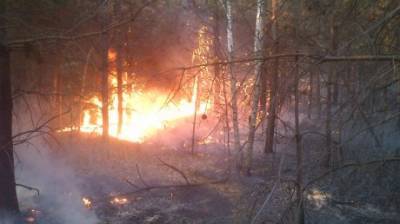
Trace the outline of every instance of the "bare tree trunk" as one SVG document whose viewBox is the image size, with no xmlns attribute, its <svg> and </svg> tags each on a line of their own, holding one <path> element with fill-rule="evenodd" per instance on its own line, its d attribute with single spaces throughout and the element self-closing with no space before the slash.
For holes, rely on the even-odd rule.
<svg viewBox="0 0 400 224">
<path fill-rule="evenodd" d="M 327 86 L 327 91 L 326 110 L 326 121 L 325 125 L 326 145 L 326 156 L 324 164 L 327 167 L 329 167 L 331 160 L 331 125 L 332 107 L 331 103 L 332 97 L 332 90 L 331 86 L 332 80 L 332 75 L 334 71 L 333 65 L 331 69 L 331 74 L 328 75 Z"/>
<path fill-rule="evenodd" d="M 214 57 L 217 62 L 221 59 L 219 51 L 220 47 L 219 39 L 220 31 L 219 21 L 220 23 L 220 17 L 218 12 L 217 1 L 215 1 L 214 18 L 213 40 Z M 220 65 L 216 64 L 214 67 L 214 76 L 215 81 L 214 83 L 215 87 L 214 92 L 214 111 L 215 109 L 217 113 L 219 108 L 220 109 L 221 102 L 220 101 L 221 87 L 221 83 L 223 83 L 223 81 L 221 78 L 221 74 Z"/>
<path fill-rule="evenodd" d="M 273 62 L 272 76 L 270 83 L 271 88 L 270 95 L 270 105 L 268 111 L 266 137 L 264 149 L 264 153 L 272 153 L 273 151 L 274 140 L 275 128 L 276 115 L 277 111 L 278 99 L 278 71 L 279 61 L 277 57 Z M 272 19 L 272 38 L 274 43 L 273 50 L 274 54 L 278 52 L 279 43 L 277 36 L 277 22 L 276 18 L 277 2 L 279 0 L 271 0 L 272 2 L 271 6 L 272 14 L 271 21 Z"/>
<path fill-rule="evenodd" d="M 12 215 L 18 213 L 19 209 L 16 192 L 14 165 L 14 159 L 12 137 L 12 109 L 13 105 L 11 93 L 10 60 L 9 62 L 10 56 L 7 48 L 3 46 L 0 46 L 0 219 L 5 215 Z"/>
<path fill-rule="evenodd" d="M 296 56 L 296 62 L 295 81 L 294 92 L 294 104 L 295 132 L 296 147 L 297 167 L 297 172 L 296 176 L 297 188 L 296 194 L 297 192 L 298 208 L 297 221 L 296 223 L 300 224 L 304 223 L 304 218 L 303 195 L 302 191 L 303 185 L 303 149 L 301 139 L 300 127 L 299 122 L 299 99 L 300 101 L 299 94 L 299 70 L 298 59 Z"/>
<path fill-rule="evenodd" d="M 321 105 L 321 80 L 320 73 L 319 70 L 316 74 L 316 94 L 315 98 L 317 101 L 316 103 L 317 107 L 317 111 L 318 119 L 322 118 L 321 117 L 322 106 Z"/>
<path fill-rule="evenodd" d="M 261 114 L 260 117 L 262 124 L 262 129 L 263 133 L 261 134 L 264 134 L 265 124 L 265 119 L 267 111 L 267 76 L 266 78 L 267 70 L 264 67 L 263 69 L 260 79 L 261 85 L 259 104 L 260 102 L 260 110 Z"/>
<path fill-rule="evenodd" d="M 121 43 L 120 45 L 118 42 L 116 51 L 117 53 L 116 64 L 117 84 L 117 93 L 118 103 L 117 107 L 118 111 L 118 118 L 117 133 L 120 134 L 122 130 L 123 118 L 123 77 L 122 58 L 122 54 Z"/>
<path fill-rule="evenodd" d="M 329 167 L 332 161 L 331 162 L 332 154 L 332 132 L 331 127 L 332 113 L 332 86 L 334 78 L 336 75 L 336 67 L 333 62 L 330 66 L 330 71 L 328 75 L 327 86 L 327 90 L 326 111 L 326 125 L 325 129 L 326 133 L 326 147 L 327 153 L 324 166 Z M 335 54 L 336 48 L 336 41 L 335 22 L 334 15 L 332 15 L 330 28 L 331 40 L 331 50 L 332 54 Z"/>
<path fill-rule="evenodd" d="M 236 77 L 233 70 L 233 65 L 230 63 L 228 63 L 228 70 L 230 77 L 231 97 L 232 117 L 234 140 L 234 150 L 236 155 L 235 158 L 235 162 L 236 168 L 241 169 L 243 158 L 243 153 L 241 152 L 240 141 L 239 127 L 238 114 L 237 100 Z M 229 62 L 233 60 L 234 52 L 233 53 L 234 48 L 233 35 L 233 27 L 232 4 L 232 0 L 226 0 L 226 6 L 227 28 L 227 38 L 228 60 Z"/>
<path fill-rule="evenodd" d="M 116 64 L 117 86 L 117 96 L 118 104 L 117 106 L 118 116 L 117 133 L 120 134 L 122 130 L 123 118 L 123 64 L 122 47 L 123 49 L 121 34 L 119 29 L 117 29 L 116 32 L 116 38 L 117 42 L 116 47 L 116 51 L 117 55 L 116 60 Z M 121 6 L 121 2 L 119 1 L 115 1 L 114 10 L 114 18 L 118 23 L 118 19 L 116 19 L 120 16 Z"/>
<path fill-rule="evenodd" d="M 299 123 L 299 105 L 300 101 L 299 90 L 299 83 L 300 79 L 299 68 L 299 64 L 298 57 L 296 57 L 294 90 L 295 98 L 295 131 L 296 153 L 297 160 L 296 175 L 296 180 L 297 184 L 296 197 L 298 201 L 298 205 L 296 217 L 296 224 L 304 224 L 305 222 L 303 200 L 303 195 L 302 191 L 303 185 L 303 155 L 302 136 Z M 298 52 L 300 50 L 299 35 L 300 21 L 302 20 L 301 13 L 302 2 L 303 1 L 299 0 L 294 3 L 294 16 L 295 34 L 295 38 L 296 48 Z M 311 88 L 312 84 L 312 72 L 310 75 L 310 100 L 309 105 L 311 105 L 312 93 Z M 309 117 L 311 113 L 311 109 L 309 109 Z"/>
<path fill-rule="evenodd" d="M 310 84 L 308 99 L 308 118 L 311 119 L 313 110 L 312 111 L 313 107 L 313 102 L 314 86 L 314 74 L 312 70 L 309 75 L 309 86 Z"/>
<path fill-rule="evenodd" d="M 108 38 L 108 32 L 107 34 L 106 32 L 101 34 L 100 40 L 101 47 L 100 45 L 101 51 L 100 49 L 101 55 L 101 84 L 102 106 L 102 134 L 104 139 L 107 140 L 109 136 L 109 112 L 108 114 L 109 109 L 108 106 L 109 106 L 108 75 L 108 51 L 109 47 Z M 107 25 L 107 15 L 104 11 L 104 14 L 101 19 L 101 23 L 102 28 L 106 27 Z"/>
<path fill-rule="evenodd" d="M 249 130 L 247 146 L 246 155 L 245 165 L 245 169 L 246 175 L 251 175 L 251 171 L 253 156 L 253 149 L 256 127 L 258 107 L 261 90 L 261 82 L 260 82 L 263 64 L 263 61 L 257 61 L 255 67 L 255 77 L 253 94 L 251 112 L 249 120 Z M 263 20 L 264 0 L 257 0 L 257 12 L 256 21 L 255 36 L 254 49 L 255 57 L 258 58 L 262 57 L 263 37 L 263 30 L 262 32 L 263 24 Z"/>
<path fill-rule="evenodd" d="M 83 122 L 83 118 L 82 111 L 83 113 L 83 108 L 82 103 L 85 92 L 86 81 L 88 70 L 88 68 L 92 52 L 93 52 L 93 48 L 90 48 L 87 54 L 84 68 L 81 80 L 79 102 L 79 116 L 78 133 L 80 130 L 80 128 Z"/>
<path fill-rule="evenodd" d="M 194 111 L 193 119 L 192 134 L 192 142 L 191 153 L 194 154 L 196 146 L 196 134 L 197 116 L 197 112 L 199 108 L 199 100 L 200 102 L 199 96 L 200 84 L 200 80 L 199 75 L 197 75 L 194 80 L 194 89 L 196 90 L 194 94 L 195 94 Z"/>
<path fill-rule="evenodd" d="M 55 98 L 56 112 L 59 116 L 57 118 L 56 123 L 57 121 L 56 127 L 57 129 L 61 129 L 62 127 L 62 115 L 61 117 L 62 111 L 62 82 L 61 71 L 59 67 L 59 63 L 58 60 L 56 60 L 53 71 L 55 73 L 54 76 L 54 80 Z"/>
</svg>

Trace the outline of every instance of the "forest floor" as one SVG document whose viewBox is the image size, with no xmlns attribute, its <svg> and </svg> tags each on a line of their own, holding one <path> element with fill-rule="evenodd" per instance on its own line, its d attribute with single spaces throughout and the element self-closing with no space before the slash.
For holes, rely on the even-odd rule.
<svg viewBox="0 0 400 224">
<path fill-rule="evenodd" d="M 190 152 L 190 147 L 170 147 L 153 143 L 135 144 L 114 139 L 110 139 L 108 143 L 104 143 L 100 137 L 87 136 L 78 138 L 65 135 L 62 139 L 64 148 L 69 150 L 62 152 L 67 159 L 68 166 L 72 167 L 81 181 L 79 187 L 84 195 L 92 201 L 92 205 L 90 209 L 95 211 L 101 223 L 125 224 L 134 223 L 245 223 L 254 216 L 263 199 L 264 195 L 270 191 L 276 181 L 276 171 L 279 165 L 276 158 L 260 156 L 255 161 L 255 168 L 251 177 L 235 177 L 230 174 L 231 166 L 229 152 L 222 144 L 211 143 L 197 146 L 194 154 Z M 276 198 L 274 207 L 282 207 L 282 201 Z M 279 211 L 273 210 L 275 219 L 279 217 Z M 117 199 L 126 200 L 120 203 L 113 201 Z"/>
<path fill-rule="evenodd" d="M 253 171 L 250 177 L 231 175 L 230 158 L 229 151 L 221 144 L 213 143 L 198 145 L 193 155 L 188 143 L 180 146 L 167 146 L 156 142 L 150 142 L 139 144 L 113 139 L 105 143 L 101 137 L 79 135 L 70 133 L 59 136 L 61 147 L 60 151 L 54 152 L 55 156 L 62 157 L 68 167 L 72 168 L 75 178 L 80 180 L 78 186 L 80 193 L 91 201 L 91 205 L 84 209 L 95 213 L 100 224 L 108 224 L 205 223 L 250 223 L 257 216 L 255 223 L 292 223 L 285 217 L 292 217 L 294 212 L 291 201 L 294 187 L 291 180 L 295 180 L 296 161 L 293 139 L 285 138 L 277 139 L 278 148 L 274 154 L 264 155 L 261 150 L 262 142 L 256 141 Z M 366 179 L 364 173 L 353 170 L 336 176 L 334 185 L 330 177 L 308 190 L 305 198 L 307 206 L 306 216 L 308 220 L 315 220 L 307 223 L 318 223 L 322 220 L 327 223 L 400 223 L 399 213 L 395 211 L 400 207 L 398 194 L 393 193 L 391 203 L 382 203 L 382 197 L 386 197 L 396 186 L 391 179 L 377 179 L 378 174 L 372 178 Z M 307 138 L 304 140 L 306 161 L 312 161 L 305 164 L 306 182 L 324 172 L 318 161 L 322 158 L 320 146 L 324 143 L 317 139 Z M 396 173 L 397 167 L 387 166 L 382 172 Z M 256 215 L 267 198 L 267 202 L 261 213 Z M 364 193 L 375 194 L 373 199 Z M 377 189 L 370 186 L 377 186 L 376 180 L 380 181 Z M 40 222 L 58 224 L 52 221 Z M 369 179 L 368 183 L 362 182 Z M 355 189 L 350 189 L 349 184 Z"/>
</svg>

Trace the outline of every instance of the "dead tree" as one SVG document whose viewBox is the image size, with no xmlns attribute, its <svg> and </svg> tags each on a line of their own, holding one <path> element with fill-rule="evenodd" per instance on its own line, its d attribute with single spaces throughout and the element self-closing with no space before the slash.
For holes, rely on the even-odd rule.
<svg viewBox="0 0 400 224">
<path fill-rule="evenodd" d="M 14 160 L 12 136 L 12 109 L 13 105 L 11 93 L 10 66 L 10 57 L 8 49 L 2 45 L 0 47 L 0 171 L 0 219 L 2 216 L 2 212 L 9 214 L 18 213 L 19 209 L 16 192 L 14 165 Z"/>
</svg>

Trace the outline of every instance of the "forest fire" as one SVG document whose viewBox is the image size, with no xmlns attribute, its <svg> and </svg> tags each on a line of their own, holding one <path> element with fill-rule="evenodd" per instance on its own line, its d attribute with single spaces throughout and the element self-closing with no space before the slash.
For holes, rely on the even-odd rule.
<svg viewBox="0 0 400 224">
<path fill-rule="evenodd" d="M 144 90 L 139 88 L 134 84 L 130 83 L 127 72 L 122 75 L 122 118 L 119 117 L 118 104 L 118 91 L 113 91 L 118 88 L 118 83 L 116 67 L 116 62 L 118 55 L 114 49 L 109 49 L 108 53 L 109 71 L 109 86 L 111 90 L 110 101 L 108 108 L 109 113 L 109 135 L 116 138 L 133 142 L 142 142 L 146 139 L 152 136 L 160 130 L 174 126 L 178 120 L 200 115 L 203 120 L 207 118 L 206 111 L 209 107 L 210 103 L 210 99 L 205 99 L 200 96 L 203 88 L 208 88 L 210 79 L 210 73 L 206 66 L 200 68 L 200 72 L 196 75 L 192 77 L 194 81 L 183 89 L 190 89 L 190 96 L 179 100 L 171 99 L 169 93 L 155 90 Z M 101 134 L 103 125 L 101 109 L 103 106 L 99 96 L 94 96 L 87 102 L 94 107 L 82 111 L 82 121 L 79 129 L 81 132 Z M 205 25 L 198 31 L 198 48 L 193 51 L 192 62 L 202 64 L 207 63 L 207 58 L 212 42 L 207 35 L 207 29 Z M 121 118 L 123 121 L 120 128 L 118 122 Z"/>
<path fill-rule="evenodd" d="M 192 117 L 195 109 L 196 83 L 193 90 L 192 100 L 183 99 L 177 102 L 168 101 L 168 94 L 155 91 L 124 91 L 123 96 L 123 123 L 120 132 L 118 130 L 118 97 L 116 92 L 111 95 L 111 102 L 109 108 L 109 135 L 116 138 L 133 142 L 141 142 L 155 134 L 159 130 L 174 126 L 174 122 L 180 119 Z M 80 132 L 102 134 L 102 119 L 101 110 L 102 104 L 99 98 L 96 96 L 89 100 L 89 103 L 95 106 L 95 108 L 87 109 L 83 111 L 82 123 L 80 127 Z M 207 102 L 201 102 L 198 109 L 198 113 L 206 113 Z M 116 79 L 112 77 L 111 82 L 112 87 L 116 87 Z"/>
<path fill-rule="evenodd" d="M 122 224 L 135 223 L 154 224 L 187 223 L 250 224 L 267 223 L 297 224 L 304 223 L 400 223 L 400 158 L 400 0 L 347 0 L 343 1 L 317 0 L 290 1 L 278 0 L 79 0 L 8 0 L 1 3 L 0 62 L 0 224 Z"/>
</svg>

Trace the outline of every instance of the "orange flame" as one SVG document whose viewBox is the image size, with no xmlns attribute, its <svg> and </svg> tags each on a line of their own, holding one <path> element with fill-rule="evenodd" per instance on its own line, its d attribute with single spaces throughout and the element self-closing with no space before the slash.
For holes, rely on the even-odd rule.
<svg viewBox="0 0 400 224">
<path fill-rule="evenodd" d="M 176 122 L 182 118 L 191 117 L 195 114 L 194 111 L 197 110 L 197 114 L 206 114 L 209 97 L 200 98 L 196 105 L 196 97 L 199 93 L 198 90 L 204 88 L 209 88 L 206 77 L 209 72 L 207 66 L 201 68 L 200 75 L 195 77 L 192 92 L 192 100 L 183 99 L 176 102 L 165 102 L 169 98 L 169 94 L 154 90 L 150 91 L 143 91 L 134 87 L 130 88 L 124 88 L 122 98 L 123 116 L 123 122 L 120 133 L 118 130 L 118 120 L 120 119 L 118 115 L 118 96 L 116 91 L 112 91 L 110 98 L 109 113 L 109 135 L 119 139 L 135 142 L 142 142 L 166 127 L 173 127 Z M 102 134 L 102 120 L 101 109 L 103 105 L 99 97 L 95 96 L 89 100 L 89 103 L 95 106 L 95 109 L 87 109 L 83 111 L 82 123 L 80 126 L 80 132 Z M 199 47 L 193 52 L 193 63 L 206 63 L 209 49 L 211 44 L 210 39 L 206 36 L 207 27 L 202 27 L 199 32 Z M 110 49 L 108 52 L 108 60 L 112 66 L 118 56 L 116 50 Z M 114 71 L 110 71 L 110 85 L 111 89 L 116 89 L 117 85 L 117 78 L 115 78 L 115 67 Z M 128 80 L 126 73 L 123 78 L 123 86 L 128 86 Z M 205 94 L 209 91 L 201 91 Z M 201 75 L 201 81 L 198 80 Z"/>
<path fill-rule="evenodd" d="M 176 103 L 164 103 L 168 97 L 168 94 L 156 91 L 149 91 L 145 92 L 132 90 L 132 92 L 125 91 L 123 94 L 123 122 L 121 132 L 118 134 L 118 98 L 117 93 L 113 93 L 111 97 L 111 102 L 109 106 L 109 135 L 119 139 L 135 142 L 142 142 L 146 139 L 154 135 L 158 131 L 174 125 L 174 121 L 187 117 L 193 116 L 194 110 L 194 100 L 190 101 L 183 99 Z M 99 97 L 95 96 L 88 101 L 97 107 L 93 110 L 88 109 L 83 111 L 83 116 L 82 123 L 80 128 L 81 132 L 102 134 L 102 117 L 100 109 L 102 105 Z M 207 102 L 201 102 L 199 109 L 200 113 L 205 113 Z M 111 84 L 114 88 L 117 82 L 115 77 L 111 77 Z M 194 93 L 196 90 L 196 86 L 194 86 Z"/>
<path fill-rule="evenodd" d="M 91 208 L 92 207 L 92 203 L 90 199 L 85 197 L 83 197 L 82 200 L 83 205 L 87 208 Z"/>
<path fill-rule="evenodd" d="M 123 197 L 119 198 L 121 197 L 117 197 L 113 198 L 110 202 L 111 204 L 116 205 L 123 205 L 128 203 L 129 202 L 127 198 L 121 198 Z"/>
</svg>

